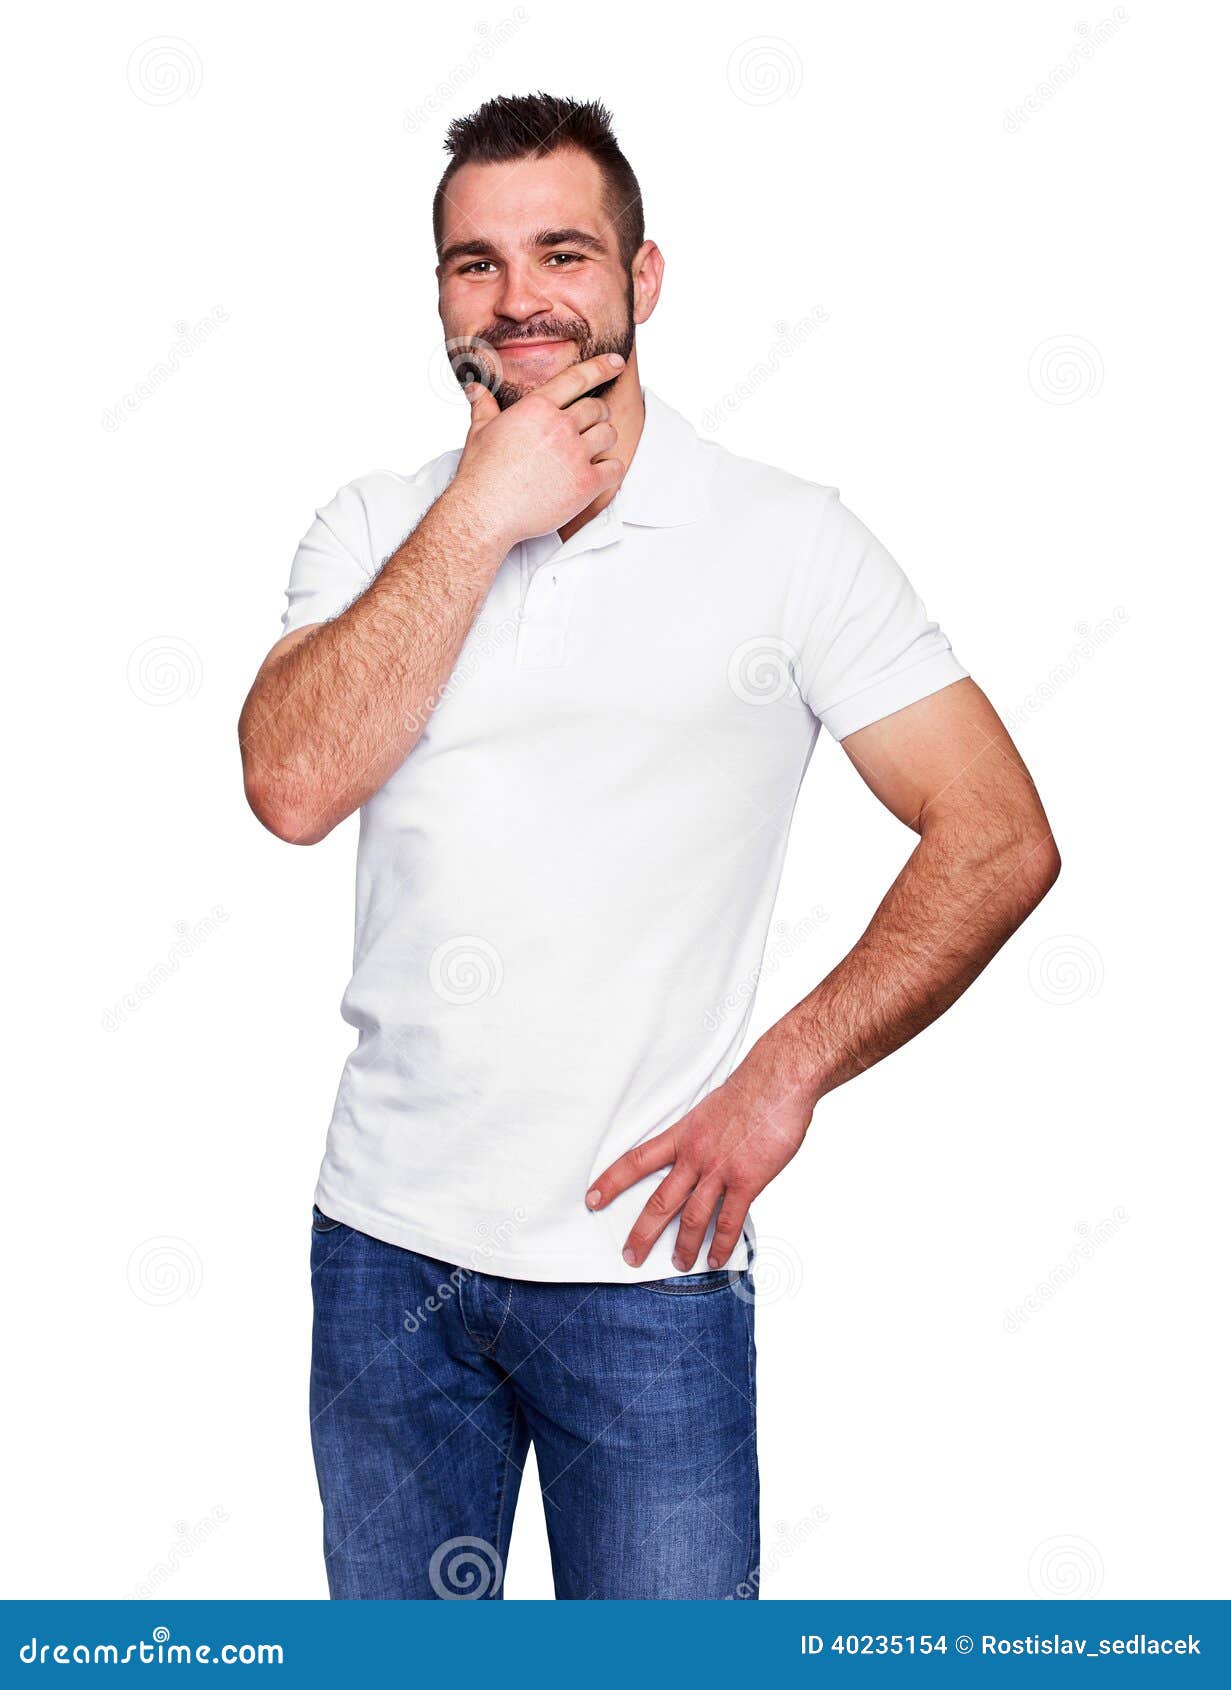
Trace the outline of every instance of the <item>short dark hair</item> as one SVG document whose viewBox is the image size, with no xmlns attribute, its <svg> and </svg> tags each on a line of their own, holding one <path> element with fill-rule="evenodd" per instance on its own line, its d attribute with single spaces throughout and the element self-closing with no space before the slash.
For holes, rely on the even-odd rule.
<svg viewBox="0 0 1231 1690">
<path fill-rule="evenodd" d="M 541 93 L 519 96 L 503 96 L 485 102 L 473 114 L 450 122 L 443 147 L 452 156 L 433 198 L 433 225 L 437 253 L 441 252 L 446 192 L 451 179 L 465 163 L 511 162 L 531 156 L 545 157 L 562 148 L 572 147 L 594 158 L 605 180 L 608 211 L 623 263 L 628 266 L 644 240 L 644 216 L 639 184 L 613 133 L 611 114 L 600 102 L 582 102 Z"/>
</svg>

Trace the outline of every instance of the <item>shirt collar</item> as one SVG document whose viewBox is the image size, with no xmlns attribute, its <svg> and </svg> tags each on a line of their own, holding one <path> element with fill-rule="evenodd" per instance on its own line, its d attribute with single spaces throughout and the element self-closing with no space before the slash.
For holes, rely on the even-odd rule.
<svg viewBox="0 0 1231 1690">
<path fill-rule="evenodd" d="M 647 388 L 642 389 L 645 419 L 641 436 L 624 480 L 612 503 L 612 510 L 622 523 L 652 527 L 682 526 L 700 520 L 709 509 L 708 492 L 712 470 L 702 441 L 690 423 Z"/>
</svg>

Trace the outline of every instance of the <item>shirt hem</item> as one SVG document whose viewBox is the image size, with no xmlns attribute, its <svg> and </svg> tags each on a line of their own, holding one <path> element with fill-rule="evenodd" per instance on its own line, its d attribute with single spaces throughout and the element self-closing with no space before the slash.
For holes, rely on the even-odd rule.
<svg viewBox="0 0 1231 1690">
<path fill-rule="evenodd" d="M 684 1272 L 708 1271 L 704 1254 L 690 1270 L 675 1270 L 668 1261 L 667 1270 L 652 1257 L 639 1269 L 608 1261 L 609 1245 L 602 1250 L 602 1258 L 572 1252 L 527 1258 L 492 1249 L 484 1242 L 464 1244 L 364 1208 L 330 1192 L 322 1183 L 317 1186 L 313 1201 L 324 1214 L 379 1241 L 439 1260 L 446 1265 L 505 1278 L 545 1283 L 634 1284 L 678 1277 Z M 748 1235 L 752 1227 L 749 1219 L 743 1236 L 725 1265 L 732 1271 L 741 1271 L 751 1263 Z"/>
</svg>

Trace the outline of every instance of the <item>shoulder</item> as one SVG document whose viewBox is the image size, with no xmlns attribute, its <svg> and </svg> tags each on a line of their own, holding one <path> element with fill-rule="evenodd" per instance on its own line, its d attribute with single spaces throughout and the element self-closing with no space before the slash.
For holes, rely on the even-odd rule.
<svg viewBox="0 0 1231 1690">
<path fill-rule="evenodd" d="M 380 566 L 403 541 L 451 481 L 462 453 L 459 448 L 443 453 L 409 474 L 381 469 L 370 471 L 339 487 L 329 502 L 318 510 L 315 516 L 358 561 L 371 571 Z"/>
<path fill-rule="evenodd" d="M 735 523 L 750 523 L 766 535 L 793 547 L 808 543 L 841 517 L 842 508 L 838 488 L 825 482 L 811 480 L 764 461 L 734 453 L 719 441 L 697 434 L 698 461 L 705 466 L 712 516 L 726 528 Z"/>
</svg>

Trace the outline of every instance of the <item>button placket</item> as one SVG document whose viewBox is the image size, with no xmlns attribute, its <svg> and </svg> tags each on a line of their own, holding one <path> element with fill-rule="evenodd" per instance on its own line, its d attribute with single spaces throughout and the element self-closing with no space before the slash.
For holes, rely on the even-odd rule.
<svg viewBox="0 0 1231 1690">
<path fill-rule="evenodd" d="M 617 540 L 620 528 L 604 512 L 566 544 L 543 545 L 543 539 L 527 543 L 523 550 L 524 583 L 516 652 L 518 666 L 534 668 L 560 667 L 565 661 L 567 632 L 573 599 L 580 579 L 579 566 L 590 553 Z M 577 550 L 570 550 L 576 540 Z"/>
</svg>

